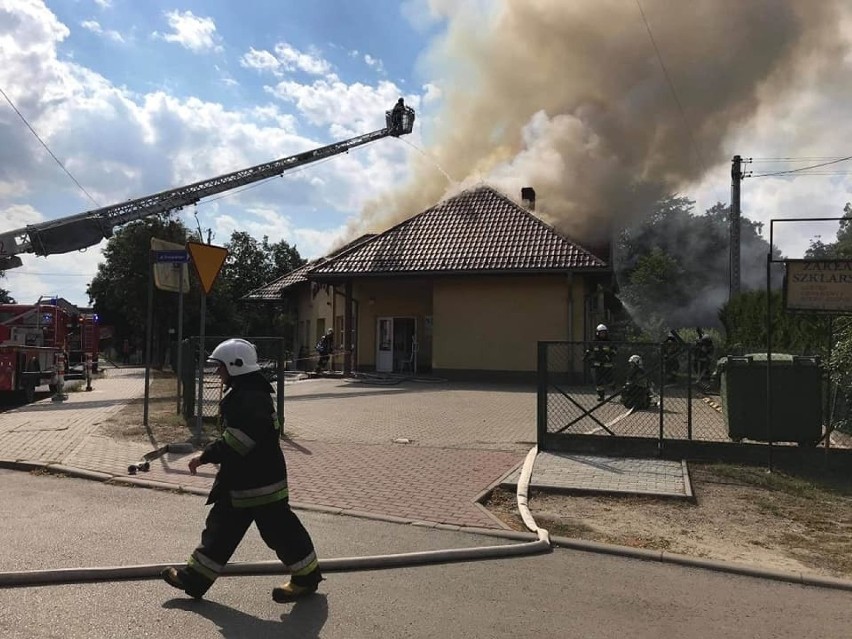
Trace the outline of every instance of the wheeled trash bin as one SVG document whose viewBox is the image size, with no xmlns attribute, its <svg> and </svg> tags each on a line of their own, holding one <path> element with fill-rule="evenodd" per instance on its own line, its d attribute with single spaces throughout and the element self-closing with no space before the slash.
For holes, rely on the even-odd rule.
<svg viewBox="0 0 852 639">
<path fill-rule="evenodd" d="M 815 446 L 822 437 L 823 419 L 823 374 L 818 357 L 795 356 L 782 353 L 773 353 L 771 365 L 771 433 L 766 420 L 767 399 L 767 353 L 754 353 L 743 356 L 730 356 L 719 360 L 723 413 L 730 438 L 735 441 L 746 439 L 764 442 L 795 442 L 805 446 Z"/>
</svg>

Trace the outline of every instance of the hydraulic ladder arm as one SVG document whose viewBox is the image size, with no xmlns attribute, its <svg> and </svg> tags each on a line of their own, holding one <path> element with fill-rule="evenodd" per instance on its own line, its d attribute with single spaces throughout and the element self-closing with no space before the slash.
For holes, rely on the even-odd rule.
<svg viewBox="0 0 852 639">
<path fill-rule="evenodd" d="M 65 253 L 93 246 L 112 236 L 115 227 L 147 217 L 179 209 L 194 204 L 207 197 L 280 175 L 289 170 L 331 157 L 388 136 L 398 137 L 412 131 L 415 115 L 409 106 L 400 111 L 386 111 L 386 128 L 298 154 L 144 197 L 70 216 L 28 226 L 0 234 L 0 271 L 21 266 L 21 261 L 17 254 L 32 253 L 41 256 Z"/>
</svg>

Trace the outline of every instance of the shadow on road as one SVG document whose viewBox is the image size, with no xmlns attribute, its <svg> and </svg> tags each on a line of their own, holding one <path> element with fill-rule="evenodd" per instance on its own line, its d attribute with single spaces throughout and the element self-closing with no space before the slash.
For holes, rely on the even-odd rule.
<svg viewBox="0 0 852 639">
<path fill-rule="evenodd" d="M 259 619 L 236 609 L 213 601 L 198 601 L 187 599 L 173 599 L 165 602 L 162 608 L 183 610 L 203 616 L 218 626 L 222 636 L 228 639 L 234 639 L 248 637 L 271 637 L 276 636 L 297 637 L 309 639 L 318 637 L 328 618 L 328 604 L 326 594 L 316 594 L 308 598 L 295 602 L 289 610 L 281 615 L 280 621 Z"/>
</svg>

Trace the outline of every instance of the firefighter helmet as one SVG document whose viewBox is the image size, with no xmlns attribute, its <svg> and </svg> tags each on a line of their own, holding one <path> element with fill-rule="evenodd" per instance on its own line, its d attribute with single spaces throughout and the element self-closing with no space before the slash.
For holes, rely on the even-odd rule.
<svg viewBox="0 0 852 639">
<path fill-rule="evenodd" d="M 633 365 L 640 368 L 644 365 L 642 359 L 638 354 L 635 354 L 630 356 L 628 360 L 629 364 Z"/>
<path fill-rule="evenodd" d="M 257 360 L 257 354 L 255 346 L 251 343 L 242 339 L 228 339 L 219 344 L 208 357 L 208 361 L 217 364 L 224 364 L 230 376 L 239 376 L 260 370 Z"/>
</svg>

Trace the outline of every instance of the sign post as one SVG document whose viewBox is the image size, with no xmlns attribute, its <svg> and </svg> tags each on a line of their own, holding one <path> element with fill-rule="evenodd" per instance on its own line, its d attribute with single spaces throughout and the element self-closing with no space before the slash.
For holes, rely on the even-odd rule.
<svg viewBox="0 0 852 639">
<path fill-rule="evenodd" d="M 206 360 L 205 341 L 206 307 L 206 299 L 228 254 L 227 248 L 193 242 L 187 242 L 186 247 L 201 285 L 203 293 L 201 297 L 198 369 L 197 408 L 195 440 L 199 445 L 202 441 L 203 425 L 203 400 L 204 365 Z"/>
<path fill-rule="evenodd" d="M 181 266 L 189 261 L 189 255 L 185 249 L 176 249 L 158 250 L 154 249 L 158 242 L 162 245 L 181 246 L 151 238 L 152 248 L 149 252 L 149 270 L 147 320 L 146 325 L 144 398 L 143 411 L 143 425 L 147 428 L 149 421 L 150 375 L 152 352 L 153 297 L 155 284 L 159 288 L 170 290 L 168 286 L 163 284 L 157 270 L 159 266 L 177 264 Z M 183 285 L 183 277 L 180 277 L 180 284 Z"/>
</svg>

